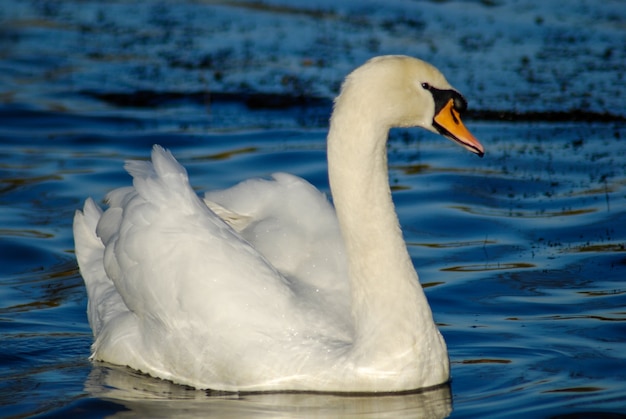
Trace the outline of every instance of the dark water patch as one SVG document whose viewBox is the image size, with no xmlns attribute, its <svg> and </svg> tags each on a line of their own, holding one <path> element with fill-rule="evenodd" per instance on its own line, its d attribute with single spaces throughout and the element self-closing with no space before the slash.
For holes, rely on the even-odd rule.
<svg viewBox="0 0 626 419">
<path fill-rule="evenodd" d="M 484 363 L 491 364 L 508 364 L 512 362 L 511 360 L 501 359 L 466 359 L 461 361 L 460 362 L 460 363 L 465 364 L 486 364 Z"/>
<path fill-rule="evenodd" d="M 557 414 L 553 416 L 550 416 L 550 419 L 587 419 L 591 418 L 600 419 L 622 419 L 626 418 L 626 414 L 614 412 L 598 410 L 593 411 L 591 410 L 583 410 L 575 412 L 564 414 Z"/>
<path fill-rule="evenodd" d="M 109 92 L 83 91 L 81 94 L 116 107 L 122 107 L 157 108 L 170 106 L 182 103 L 204 106 L 210 106 L 210 104 L 241 103 L 249 109 L 287 109 L 297 107 L 321 107 L 328 108 L 332 105 L 332 101 L 326 98 L 300 95 L 273 93 L 251 92 L 246 93 L 212 92 L 205 91 L 197 92 L 150 91 L 144 90 L 132 92 Z"/>
<path fill-rule="evenodd" d="M 211 104 L 238 103 L 252 110 L 258 109 L 281 110 L 306 107 L 310 111 L 317 109 L 319 113 L 330 110 L 333 101 L 328 98 L 300 94 L 278 93 L 248 92 L 210 92 L 206 91 L 194 92 L 154 91 L 141 90 L 132 92 L 112 92 L 82 91 L 80 94 L 113 106 L 123 108 L 128 107 L 149 108 L 153 109 L 181 104 L 193 104 L 197 106 L 210 106 Z M 565 111 L 522 111 L 487 109 L 469 110 L 464 115 L 464 119 L 471 120 L 517 122 L 523 123 L 532 122 L 626 122 L 626 116 L 617 113 L 603 112 L 597 112 L 579 109 L 572 109 Z"/>
<path fill-rule="evenodd" d="M 2 123 L 0 130 L 3 143 L 12 142 L 24 144 L 26 138 L 31 141 L 54 140 L 59 133 L 113 133 L 140 129 L 145 126 L 140 120 L 119 115 L 92 115 L 39 108 L 35 106 L 13 105 L 0 105 L 0 119 Z"/>
<path fill-rule="evenodd" d="M 491 110 L 487 109 L 473 110 L 469 109 L 466 113 L 465 118 L 472 120 L 495 121 L 506 121 L 515 123 L 540 122 L 598 122 L 602 123 L 617 122 L 626 122 L 626 116 L 617 113 L 603 112 L 597 112 L 579 109 L 572 109 L 565 111 L 533 111 Z"/>
<path fill-rule="evenodd" d="M 14 263 L 9 263 L 9 259 L 4 260 L 6 266 L 12 267 L 4 272 L 0 282 L 4 296 L 0 309 L 0 314 L 5 315 L 12 313 L 31 312 L 32 310 L 58 307 L 71 301 L 77 301 L 83 297 L 83 282 L 78 272 L 78 268 L 73 257 L 69 257 L 64 261 L 59 262 L 57 256 L 51 259 L 55 262 L 47 261 L 39 256 L 38 261 L 43 266 L 33 267 L 32 260 L 38 256 L 29 249 L 25 253 L 30 256 L 30 270 L 25 270 L 26 262 L 15 261 Z M 31 297 L 25 300 L 26 296 Z M 42 248 L 40 252 L 44 253 Z"/>
<path fill-rule="evenodd" d="M 522 262 L 506 263 L 499 262 L 492 264 L 487 263 L 483 264 L 473 265 L 453 266 L 440 269 L 445 272 L 482 272 L 497 271 L 502 270 L 509 271 L 517 269 L 522 269 L 535 268 L 536 265 L 529 263 Z"/>
</svg>

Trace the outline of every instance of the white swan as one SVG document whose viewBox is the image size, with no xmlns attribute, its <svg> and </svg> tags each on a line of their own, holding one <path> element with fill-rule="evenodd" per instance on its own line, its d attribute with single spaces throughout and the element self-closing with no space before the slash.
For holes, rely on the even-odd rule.
<svg viewBox="0 0 626 419">
<path fill-rule="evenodd" d="M 154 146 L 151 162 L 130 161 L 125 166 L 133 177 L 133 187 L 115 189 L 107 197 L 110 207 L 104 212 L 89 198 L 82 211 L 77 211 L 74 222 L 76 254 L 89 296 L 88 317 L 95 336 L 92 359 L 128 366 L 151 375 L 197 388 L 230 391 L 261 391 L 290 390 L 341 392 L 396 392 L 438 385 L 449 381 L 449 362 L 445 343 L 438 330 L 406 248 L 390 194 L 386 150 L 387 133 L 392 126 L 419 126 L 451 138 L 482 157 L 483 147 L 465 128 L 459 118 L 467 103 L 434 67 L 420 60 L 400 55 L 374 58 L 347 76 L 335 104 L 328 136 L 328 166 L 335 211 L 320 192 L 299 177 L 277 173 L 272 180 L 252 180 L 200 199 L 189 185 L 186 172 L 167 150 Z"/>
</svg>

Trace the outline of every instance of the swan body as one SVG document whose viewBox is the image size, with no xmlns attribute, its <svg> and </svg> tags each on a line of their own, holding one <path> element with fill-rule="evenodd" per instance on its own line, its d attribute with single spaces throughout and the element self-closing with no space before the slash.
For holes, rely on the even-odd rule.
<svg viewBox="0 0 626 419">
<path fill-rule="evenodd" d="M 397 392 L 438 385 L 449 381 L 449 362 L 445 343 L 438 330 L 405 245 L 393 205 L 388 180 L 386 145 L 389 128 L 397 126 L 420 126 L 453 139 L 476 154 L 482 155 L 483 148 L 458 118 L 466 103 L 435 68 L 420 60 L 403 56 L 385 56 L 370 60 L 348 76 L 335 103 L 328 136 L 328 168 L 334 208 L 320 191 L 305 181 L 289 174 L 276 174 L 269 180 L 248 180 L 232 188 L 198 197 L 190 186 L 186 171 L 167 150 L 155 145 L 150 162 L 128 161 L 125 168 L 133 176 L 133 186 L 114 190 L 107 195 L 109 207 L 104 213 L 90 198 L 75 216 L 74 231 L 77 260 L 88 291 L 88 317 L 95 336 L 91 358 L 129 367 L 160 378 L 202 389 L 230 391 L 256 391 Z"/>
</svg>

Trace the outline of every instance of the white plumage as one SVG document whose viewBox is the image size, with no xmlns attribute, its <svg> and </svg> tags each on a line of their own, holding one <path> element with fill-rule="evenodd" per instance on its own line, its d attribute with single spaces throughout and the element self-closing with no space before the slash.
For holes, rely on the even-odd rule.
<svg viewBox="0 0 626 419">
<path fill-rule="evenodd" d="M 454 104 L 441 111 L 439 91 L 456 93 L 435 68 L 421 61 L 400 55 L 373 59 L 349 75 L 336 102 L 328 138 L 329 177 L 336 211 L 323 194 L 300 178 L 280 172 L 270 180 L 249 180 L 224 191 L 209 192 L 202 200 L 192 190 L 185 170 L 169 152 L 155 145 L 150 162 L 130 161 L 125 166 L 133 178 L 133 186 L 112 191 L 107 197 L 109 207 L 104 213 L 90 198 L 75 216 L 74 229 L 77 257 L 89 297 L 88 317 L 94 333 L 93 359 L 124 365 L 158 377 L 194 387 L 230 391 L 299 390 L 315 391 L 390 392 L 438 385 L 450 379 L 446 346 L 437 328 L 405 246 L 390 195 L 385 144 L 390 126 L 420 126 L 446 135 L 480 155 L 483 147 L 461 126 L 448 126 L 437 119 L 441 112 L 455 112 Z"/>
</svg>

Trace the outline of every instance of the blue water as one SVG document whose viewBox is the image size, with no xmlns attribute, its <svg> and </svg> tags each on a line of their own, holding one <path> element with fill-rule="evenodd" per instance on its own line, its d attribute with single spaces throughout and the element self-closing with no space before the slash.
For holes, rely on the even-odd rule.
<svg viewBox="0 0 626 419">
<path fill-rule="evenodd" d="M 614 107 L 602 81 L 586 92 L 589 109 L 577 102 L 586 93 L 577 89 L 571 101 L 547 110 L 566 113 L 574 106 L 590 121 L 566 121 L 529 102 L 512 102 L 514 110 L 546 112 L 511 120 L 471 117 L 465 122 L 487 148 L 483 160 L 430 133 L 414 130 L 392 130 L 389 146 L 390 179 L 406 241 L 440 328 L 448 344 L 452 365 L 452 383 L 433 392 L 375 397 L 302 394 L 223 395 L 197 391 L 141 375 L 127 369 L 88 361 L 92 339 L 86 316 L 86 295 L 73 253 L 72 216 L 89 195 L 100 201 L 111 188 L 130 184 L 122 162 L 130 158 L 146 158 L 154 142 L 169 148 L 187 168 L 197 191 L 226 187 L 244 179 L 283 170 L 304 177 L 326 192 L 325 125 L 330 111 L 329 97 L 306 93 L 304 100 L 279 108 L 252 101 L 249 86 L 275 80 L 246 66 L 247 87 L 224 84 L 221 95 L 200 95 L 183 87 L 191 81 L 175 73 L 182 68 L 169 59 L 158 68 L 164 76 L 146 77 L 138 65 L 172 52 L 183 35 L 195 42 L 199 29 L 183 31 L 176 13 L 182 9 L 193 24 L 197 4 L 190 2 L 179 10 L 168 3 L 144 2 L 152 27 L 136 16 L 118 15 L 120 25 L 95 3 L 85 2 L 82 9 L 70 9 L 55 2 L 4 2 L 0 14 L 5 24 L 0 39 L 3 46 L 0 102 L 0 417 L 173 417 L 338 417 L 625 417 L 626 411 L 626 123 L 619 118 L 625 111 Z M 583 52 L 571 62 L 586 66 L 593 55 L 613 44 L 606 71 L 625 51 L 606 33 L 602 39 L 574 39 Z M 481 96 L 477 111 L 510 110 L 488 104 L 502 86 L 484 86 L 463 82 L 468 99 Z M 328 19 L 276 6 L 262 12 L 301 25 L 305 19 Z M 471 13 L 492 16 L 516 3 L 465 2 Z M 531 9 L 531 28 L 550 26 L 544 9 Z M 145 55 L 140 56 L 136 42 L 124 57 L 122 42 L 136 39 L 145 30 Z M 92 32 L 101 32 L 107 41 L 95 45 L 77 42 Z M 63 43 L 83 46 L 58 59 L 51 59 Z M 514 83 L 499 93 L 525 98 L 524 87 Z M 255 8 L 223 6 L 229 14 L 257 14 Z M 172 29 L 169 39 L 154 40 L 153 26 Z M 424 7 L 447 11 L 455 2 L 427 2 Z M 241 39 L 233 36 L 231 60 L 239 57 Z M 244 35 L 254 25 L 220 28 Z M 304 53 L 287 44 L 283 53 L 294 58 Z M 460 69 L 441 66 L 453 82 Z M 368 28 L 389 37 L 388 24 Z M 266 69 L 273 61 L 258 61 L 252 52 L 252 61 Z M 180 55 L 192 60 L 193 51 L 181 49 Z M 580 1 L 572 13 L 592 6 Z M 220 18 L 219 9 L 200 12 Z M 111 2 L 112 9 L 128 6 L 125 2 Z M 328 83 L 336 86 L 341 69 Z M 461 73 L 481 72 L 474 66 Z M 614 118 L 599 117 L 610 110 Z M 542 55 L 532 55 L 531 64 Z"/>
<path fill-rule="evenodd" d="M 409 247 L 439 325 L 449 345 L 452 364 L 453 417 L 500 415 L 524 416 L 530 410 L 534 416 L 586 410 L 620 412 L 624 406 L 626 359 L 626 292 L 623 285 L 626 260 L 626 171 L 623 164 L 626 146 L 615 138 L 626 134 L 624 124 L 580 124 L 500 123 L 471 121 L 472 128 L 487 146 L 488 155 L 482 160 L 433 135 L 414 131 L 394 130 L 389 148 L 394 195 Z M 2 186 L 0 219 L 1 307 L 2 410 L 5 415 L 78 413 L 98 415 L 127 406 L 141 417 L 156 398 L 167 400 L 172 411 L 190 408 L 187 403 L 170 400 L 193 398 L 195 409 L 232 410 L 234 415 L 296 414 L 306 405 L 313 415 L 316 396 L 286 396 L 286 402 L 273 395 L 215 400 L 172 385 L 87 361 L 92 336 L 85 317 L 86 297 L 74 258 L 70 224 L 74 211 L 88 195 L 101 199 L 108 190 L 130 182 L 121 165 L 126 158 L 146 158 L 153 141 L 170 148 L 188 168 L 194 184 L 200 189 L 226 186 L 251 176 L 264 176 L 275 170 L 297 173 L 327 191 L 323 129 L 257 130 L 223 133 L 188 133 L 161 127 L 159 120 L 148 130 L 138 121 L 6 109 L 0 113 Z M 407 397 L 389 406 L 375 399 L 367 409 L 399 409 L 411 416 L 420 404 Z M 340 409 L 360 409 L 364 399 L 338 399 Z M 107 375 L 129 375 L 111 379 L 117 394 L 109 398 Z M 31 122 L 31 127 L 14 123 L 20 114 Z M 326 406 L 328 396 L 320 396 L 319 407 Z M 585 141 L 571 141 L 572 133 Z"/>
</svg>

